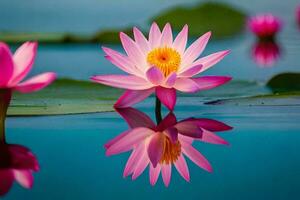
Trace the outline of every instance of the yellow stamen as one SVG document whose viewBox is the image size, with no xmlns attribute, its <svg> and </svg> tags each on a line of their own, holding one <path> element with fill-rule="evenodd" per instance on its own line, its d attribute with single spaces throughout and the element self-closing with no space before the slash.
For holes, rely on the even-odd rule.
<svg viewBox="0 0 300 200">
<path fill-rule="evenodd" d="M 172 143 L 170 139 L 169 138 L 165 136 L 164 141 L 164 145 L 163 154 L 159 163 L 162 164 L 171 164 L 177 161 L 177 160 L 181 153 L 181 145 L 179 141 Z"/>
<path fill-rule="evenodd" d="M 160 48 L 156 48 L 149 52 L 147 56 L 147 62 L 151 65 L 155 66 L 161 70 L 165 76 L 168 76 L 170 73 L 175 72 L 177 71 L 180 65 L 181 61 L 181 57 L 180 55 L 175 49 L 167 47 L 162 47 Z"/>
</svg>

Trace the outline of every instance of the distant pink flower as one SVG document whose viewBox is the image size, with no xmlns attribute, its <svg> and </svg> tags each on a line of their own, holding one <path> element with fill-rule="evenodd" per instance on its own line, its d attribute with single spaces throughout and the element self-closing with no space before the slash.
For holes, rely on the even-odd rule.
<svg viewBox="0 0 300 200">
<path fill-rule="evenodd" d="M 21 82 L 27 75 L 30 71 L 33 65 L 36 54 L 37 48 L 37 42 L 28 42 L 24 43 L 21 47 L 19 47 L 13 56 L 8 46 L 4 43 L 0 42 L 0 89 L 9 89 L 16 90 L 23 93 L 27 93 L 36 91 L 41 89 L 45 87 L 51 83 L 56 77 L 55 73 L 50 72 L 41 74 L 34 77 L 25 81 Z"/>
<path fill-rule="evenodd" d="M 0 196 L 5 195 L 9 191 L 13 184 L 14 180 L 15 180 L 23 187 L 28 189 L 32 187 L 34 181 L 32 173 L 39 171 L 39 166 L 38 162 L 36 158 L 30 151 L 30 150 L 25 147 L 18 145 L 0 144 Z"/>
<path fill-rule="evenodd" d="M 219 131 L 224 131 L 232 129 L 232 128 L 223 123 L 214 120 L 201 118 L 190 118 L 177 122 L 176 118 L 173 113 L 169 113 L 157 127 L 152 120 L 148 116 L 133 108 L 126 108 L 117 110 L 127 122 L 130 127 L 130 129 L 124 132 L 112 140 L 105 144 L 106 151 L 106 155 L 110 156 L 132 150 L 131 156 L 129 158 L 125 167 L 123 175 L 125 177 L 132 175 L 133 180 L 140 176 L 147 166 L 149 166 L 150 178 L 151 185 L 155 185 L 161 171 L 163 180 L 165 185 L 168 186 L 170 182 L 172 165 L 174 165 L 178 172 L 186 181 L 190 180 L 189 170 L 185 159 L 185 155 L 187 157 L 197 165 L 207 171 L 212 172 L 212 167 L 205 157 L 192 146 L 193 141 L 201 141 L 216 144 L 228 145 L 227 142 L 212 132 Z"/>
<path fill-rule="evenodd" d="M 273 37 L 280 31 L 282 24 L 281 25 L 281 20 L 277 17 L 271 14 L 260 14 L 262 15 L 257 15 L 253 17 L 251 17 L 248 21 L 248 25 L 251 31 L 257 36 L 261 38 L 272 37 Z"/>
<path fill-rule="evenodd" d="M 124 49 L 127 55 L 122 54 L 109 48 L 103 47 L 107 59 L 121 69 L 130 75 L 103 75 L 93 76 L 91 79 L 96 82 L 114 87 L 126 89 L 126 91 L 119 99 L 114 107 L 128 107 L 143 100 L 151 94 L 155 92 L 157 96 L 164 105 L 172 111 L 176 102 L 176 90 L 191 93 L 216 87 L 228 82 L 231 78 L 226 76 L 214 76 L 192 77 L 206 70 L 218 62 L 228 54 L 228 50 L 215 53 L 199 59 L 198 58 L 203 51 L 211 35 L 209 31 L 194 42 L 190 47 L 186 49 L 188 34 L 188 27 L 186 24 L 174 40 L 170 23 L 166 24 L 161 33 L 157 24 L 153 23 L 150 29 L 148 41 L 137 27 L 133 27 L 134 41 L 123 32 L 120 33 L 120 38 Z"/>
<path fill-rule="evenodd" d="M 271 67 L 277 61 L 280 56 L 280 48 L 275 42 L 271 41 L 259 41 L 253 46 L 252 53 L 253 58 L 258 65 L 265 67 Z"/>
<path fill-rule="evenodd" d="M 296 9 L 296 19 L 299 26 L 300 26 L 300 5 L 298 5 Z"/>
</svg>

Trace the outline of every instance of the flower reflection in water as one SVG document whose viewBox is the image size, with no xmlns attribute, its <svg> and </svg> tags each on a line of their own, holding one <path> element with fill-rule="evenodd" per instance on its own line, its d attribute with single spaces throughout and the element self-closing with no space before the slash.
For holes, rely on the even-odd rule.
<svg viewBox="0 0 300 200">
<path fill-rule="evenodd" d="M 259 40 L 253 45 L 252 50 L 252 56 L 254 60 L 259 66 L 266 67 L 272 67 L 276 62 L 279 58 L 281 53 L 280 47 L 276 42 L 275 40 Z"/>
<path fill-rule="evenodd" d="M 106 155 L 110 156 L 132 150 L 131 156 L 129 158 L 125 167 L 123 175 L 125 177 L 132 175 L 133 180 L 140 176 L 147 166 L 149 166 L 150 184 L 154 186 L 161 172 L 164 183 L 167 187 L 170 184 L 172 165 L 174 165 L 178 172 L 186 181 L 190 180 L 189 170 L 185 158 L 187 157 L 197 165 L 207 171 L 211 172 L 212 168 L 210 164 L 202 154 L 192 146 L 194 141 L 200 141 L 215 144 L 228 145 L 228 142 L 215 134 L 214 132 L 231 130 L 231 127 L 221 122 L 215 120 L 202 118 L 189 118 L 184 120 L 178 121 L 172 111 L 157 125 L 145 114 L 133 108 L 125 108 L 116 110 L 126 121 L 130 128 L 105 144 L 106 151 Z"/>
</svg>

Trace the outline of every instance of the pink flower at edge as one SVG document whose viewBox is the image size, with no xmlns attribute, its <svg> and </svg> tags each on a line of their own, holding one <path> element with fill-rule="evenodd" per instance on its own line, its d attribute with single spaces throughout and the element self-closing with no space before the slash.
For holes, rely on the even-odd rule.
<svg viewBox="0 0 300 200">
<path fill-rule="evenodd" d="M 227 55 L 229 51 L 221 51 L 198 59 L 199 55 L 203 52 L 212 33 L 208 32 L 199 38 L 186 49 L 186 45 L 188 40 L 188 27 L 186 24 L 174 40 L 172 32 L 171 26 L 168 22 L 161 32 L 157 24 L 153 23 L 150 29 L 148 40 L 135 26 L 133 29 L 134 41 L 123 32 L 120 33 L 121 42 L 127 55 L 122 54 L 109 48 L 103 47 L 106 59 L 130 75 L 100 75 L 91 77 L 92 81 L 114 87 L 126 89 L 125 93 L 116 102 L 115 107 L 129 107 L 143 100 L 154 92 L 160 100 L 168 109 L 173 110 L 176 103 L 176 90 L 183 92 L 193 93 L 198 91 L 211 89 L 227 82 L 232 78 L 225 76 L 213 76 L 193 77 L 206 70 L 217 63 Z"/>
<path fill-rule="evenodd" d="M 133 108 L 122 108 L 117 110 L 121 116 L 125 119 L 131 129 L 124 132 L 105 144 L 106 154 L 109 156 L 132 150 L 132 152 L 125 167 L 123 175 L 125 177 L 132 175 L 133 180 L 142 174 L 148 165 L 149 167 L 149 176 L 151 185 L 155 185 L 161 171 L 165 186 L 169 185 L 171 177 L 172 165 L 174 165 L 178 172 L 186 181 L 190 182 L 190 176 L 185 157 L 187 157 L 198 166 L 209 172 L 213 172 L 210 164 L 204 156 L 191 145 L 195 141 L 200 141 L 215 144 L 229 145 L 230 144 L 220 137 L 213 133 L 219 131 L 226 131 L 233 128 L 221 122 L 215 120 L 202 118 L 190 118 L 177 122 L 175 115 L 171 112 L 164 118 L 160 124 L 156 126 L 152 120 L 145 114 Z"/>
<path fill-rule="evenodd" d="M 30 71 L 33 65 L 34 61 L 37 51 L 37 42 L 27 42 L 20 46 L 12 56 L 12 54 L 8 46 L 4 43 L 0 42 L 0 89 L 9 89 L 16 90 L 22 93 L 27 93 L 37 91 L 45 87 L 55 80 L 57 74 L 50 72 L 44 73 L 33 77 L 30 79 L 23 81 L 23 80 L 27 75 Z"/>
<path fill-rule="evenodd" d="M 251 31 L 257 36 L 260 38 L 271 38 L 273 37 L 281 30 L 282 24 L 281 20 L 277 17 L 271 14 L 261 14 L 252 17 L 248 19 L 248 26 Z"/>
<path fill-rule="evenodd" d="M 0 196 L 4 195 L 9 191 L 12 186 L 14 181 L 16 181 L 22 186 L 29 189 L 32 188 L 34 180 L 32 173 L 39 171 L 39 165 L 37 160 L 35 156 L 31 153 L 29 149 L 20 145 L 15 145 L 2 143 L 0 146 Z"/>
<path fill-rule="evenodd" d="M 300 26 L 300 5 L 298 5 L 296 9 L 296 20 L 299 26 Z"/>
</svg>

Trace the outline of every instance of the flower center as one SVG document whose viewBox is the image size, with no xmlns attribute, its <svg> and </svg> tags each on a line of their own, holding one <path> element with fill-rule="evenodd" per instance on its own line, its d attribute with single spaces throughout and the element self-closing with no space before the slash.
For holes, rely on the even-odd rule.
<svg viewBox="0 0 300 200">
<path fill-rule="evenodd" d="M 161 48 L 156 48 L 149 52 L 147 56 L 147 62 L 151 65 L 153 65 L 157 67 L 162 71 L 165 76 L 168 76 L 170 73 L 175 72 L 177 71 L 181 62 L 181 57 L 179 53 L 175 50 L 173 48 L 165 47 L 159 47 Z"/>
<path fill-rule="evenodd" d="M 173 163 L 177 160 L 181 153 L 181 145 L 179 141 L 175 142 L 177 143 L 172 143 L 170 139 L 167 137 L 165 137 L 164 141 L 164 145 L 163 154 L 159 163 L 162 164 L 169 164 Z"/>
</svg>

